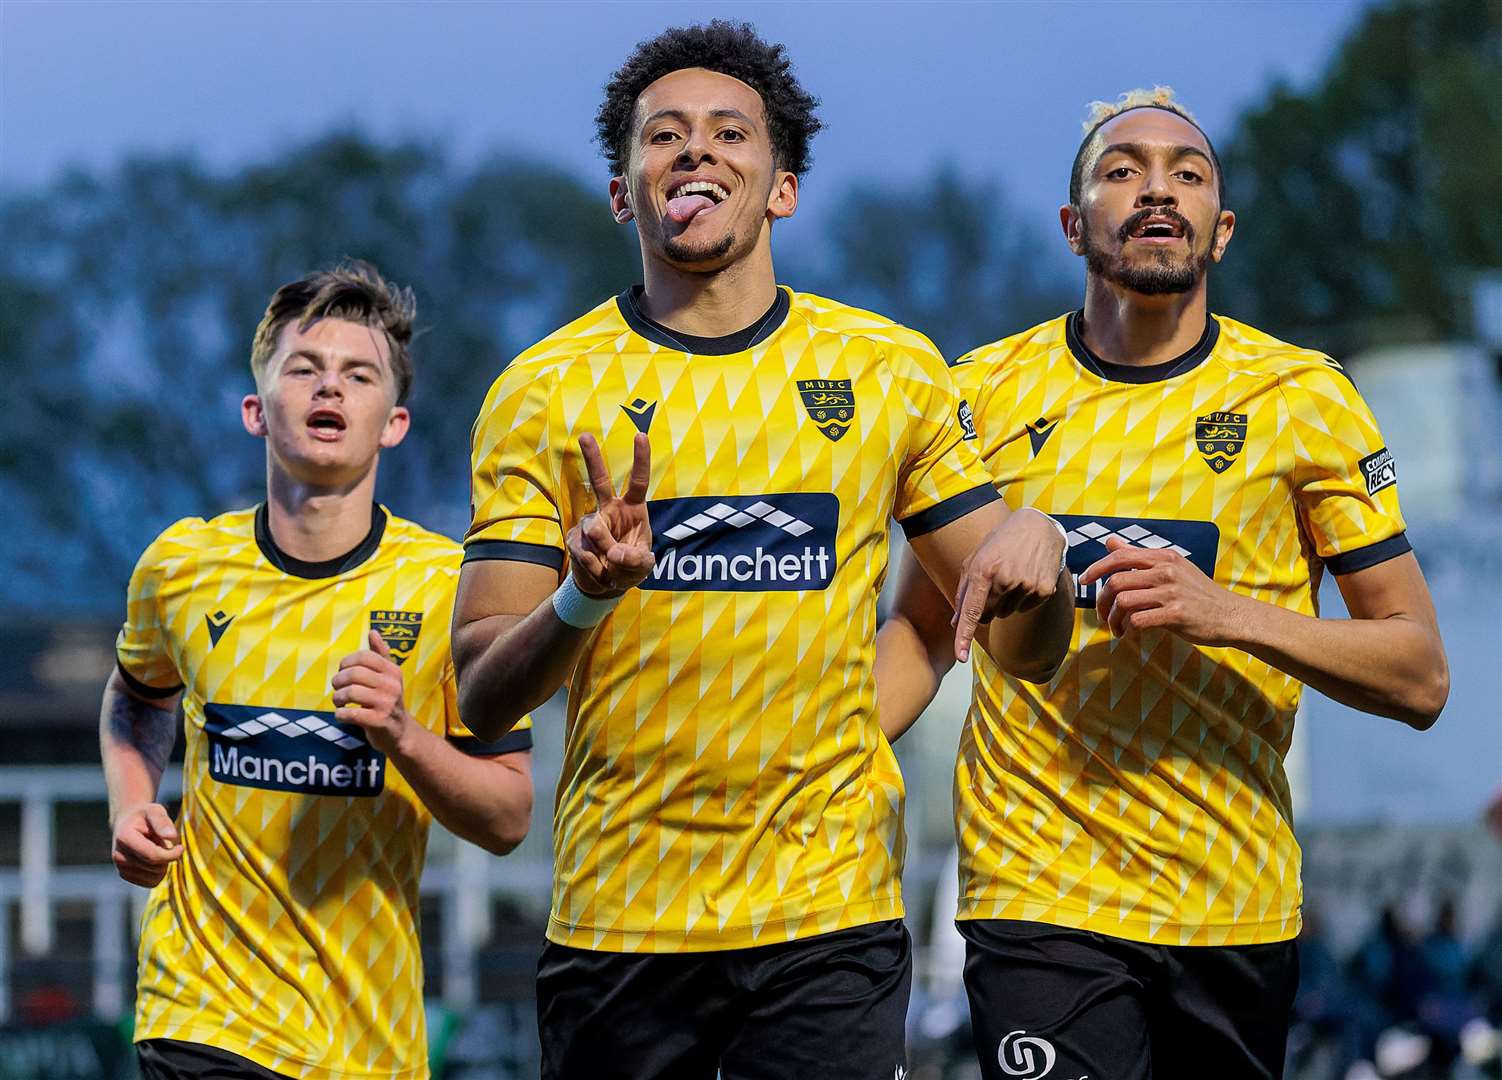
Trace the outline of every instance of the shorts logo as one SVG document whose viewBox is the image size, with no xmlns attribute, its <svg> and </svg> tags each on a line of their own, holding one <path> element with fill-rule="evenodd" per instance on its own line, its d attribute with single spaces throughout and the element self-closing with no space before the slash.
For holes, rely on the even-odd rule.
<svg viewBox="0 0 1502 1080">
<path fill-rule="evenodd" d="M 1360 460 L 1359 465 L 1361 472 L 1365 479 L 1368 495 L 1375 495 L 1378 491 L 1396 484 L 1396 465 L 1391 451 L 1384 447 L 1367 457 Z"/>
<path fill-rule="evenodd" d="M 972 409 L 968 401 L 961 401 L 957 411 L 957 418 L 962 431 L 962 441 L 975 440 L 977 436 Z"/>
<path fill-rule="evenodd" d="M 1020 1077 L 1026 1080 L 1040 1080 L 1048 1075 L 1056 1061 L 1056 1051 L 1048 1041 L 1036 1036 L 1029 1036 L 1022 1029 L 1010 1033 L 1002 1039 L 998 1047 L 997 1059 L 1002 1071 L 1009 1076 Z"/>
<path fill-rule="evenodd" d="M 205 618 L 208 632 L 211 641 L 210 650 L 215 647 L 235 617 L 220 609 L 211 614 L 206 614 Z"/>
<path fill-rule="evenodd" d="M 421 628 L 422 612 L 386 610 L 370 612 L 370 625 L 383 639 L 391 651 L 393 661 L 401 666 L 414 651 Z"/>
<path fill-rule="evenodd" d="M 1195 440 L 1197 448 L 1206 464 L 1217 474 L 1225 472 L 1244 448 L 1247 432 L 1248 414 L 1229 412 L 1213 412 L 1204 416 L 1197 416 L 1195 424 Z"/>
<path fill-rule="evenodd" d="M 835 542 L 840 504 L 833 493 L 779 493 L 724 497 L 692 497 L 649 501 L 648 510 L 654 534 L 655 567 L 639 587 L 645 590 L 698 591 L 802 591 L 828 588 L 835 569 Z"/>
<path fill-rule="evenodd" d="M 1213 579 L 1219 539 L 1219 528 L 1212 522 L 1125 518 L 1091 515 L 1053 514 L 1066 530 L 1068 568 L 1077 578 L 1085 569 L 1108 553 L 1105 542 L 1110 536 L 1116 536 L 1136 546 L 1154 550 L 1166 548 L 1181 555 Z M 1085 586 L 1076 585 L 1075 607 L 1094 608 L 1098 582 Z"/>
<path fill-rule="evenodd" d="M 337 724 L 333 712 L 300 710 L 272 710 L 261 707 L 206 703 L 204 710 L 210 755 L 209 772 L 216 781 L 241 786 L 314 795 L 373 796 L 383 791 L 385 756 L 368 745 L 358 727 Z"/>
<path fill-rule="evenodd" d="M 813 380 L 797 380 L 796 385 L 803 403 L 810 416 L 823 434 L 832 441 L 838 441 L 849 429 L 853 421 L 855 402 L 851 379 L 827 380 L 817 379 Z"/>
</svg>

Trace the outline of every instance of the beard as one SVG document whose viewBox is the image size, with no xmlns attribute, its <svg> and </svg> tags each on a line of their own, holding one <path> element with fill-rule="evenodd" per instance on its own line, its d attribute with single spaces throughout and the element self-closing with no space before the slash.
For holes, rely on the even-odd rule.
<svg viewBox="0 0 1502 1080">
<path fill-rule="evenodd" d="M 736 247 L 736 236 L 733 230 L 726 233 L 720 240 L 707 244 L 688 244 L 681 236 L 664 238 L 663 250 L 668 259 L 675 263 L 691 266 L 695 264 L 710 262 L 718 263 Z"/>
<path fill-rule="evenodd" d="M 1193 290 L 1206 275 L 1210 259 L 1210 249 L 1196 252 L 1194 230 L 1188 222 L 1175 214 L 1182 224 L 1189 250 L 1184 256 L 1165 250 L 1157 251 L 1146 264 L 1129 260 L 1121 247 L 1111 252 L 1100 246 L 1095 237 L 1088 218 L 1084 219 L 1083 240 L 1084 254 L 1089 272 L 1131 291 L 1144 295 L 1180 294 Z M 1155 213 L 1163 214 L 1162 208 L 1148 208 L 1130 216 L 1118 231 L 1117 243 L 1124 244 L 1132 232 L 1143 219 Z"/>
</svg>

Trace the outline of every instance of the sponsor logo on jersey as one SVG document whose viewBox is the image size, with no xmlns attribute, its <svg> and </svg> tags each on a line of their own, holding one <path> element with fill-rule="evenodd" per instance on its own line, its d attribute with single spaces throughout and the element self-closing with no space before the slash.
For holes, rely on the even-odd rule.
<svg viewBox="0 0 1502 1080">
<path fill-rule="evenodd" d="M 1153 550 L 1168 549 L 1181 555 L 1213 579 L 1219 539 L 1219 528 L 1212 522 L 1129 518 L 1092 515 L 1053 514 L 1066 530 L 1068 568 L 1076 578 L 1088 567 L 1109 553 L 1104 542 L 1113 535 L 1136 546 Z M 1094 608 L 1099 582 L 1093 582 L 1087 586 L 1076 585 L 1076 607 Z"/>
<path fill-rule="evenodd" d="M 621 408 L 625 412 L 640 433 L 648 433 L 655 412 L 656 402 L 648 402 L 640 396 L 628 404 L 622 404 Z"/>
<path fill-rule="evenodd" d="M 207 703 L 204 708 L 205 730 L 208 738 L 210 775 L 219 782 L 255 788 L 316 795 L 375 796 L 384 789 L 385 755 L 368 745 L 358 727 L 338 724 L 332 712 Z"/>
<path fill-rule="evenodd" d="M 957 418 L 962 431 L 962 441 L 975 440 L 977 436 L 972 409 L 968 401 L 961 401 L 957 411 Z"/>
<path fill-rule="evenodd" d="M 1195 417 L 1195 438 L 1196 446 L 1203 460 L 1217 474 L 1224 473 L 1243 449 L 1246 441 L 1248 415 L 1231 412 L 1213 412 L 1207 415 Z"/>
<path fill-rule="evenodd" d="M 391 652 L 393 661 L 399 665 L 403 664 L 414 651 L 421 628 L 423 612 L 385 610 L 370 612 L 370 625 L 384 640 Z"/>
<path fill-rule="evenodd" d="M 1378 491 L 1396 484 L 1396 465 L 1392 453 L 1385 447 L 1360 460 L 1359 465 L 1362 474 L 1365 479 L 1368 495 L 1375 495 Z"/>
<path fill-rule="evenodd" d="M 823 434 L 832 441 L 838 441 L 849 429 L 853 422 L 855 402 L 851 379 L 825 380 L 797 380 L 796 385 L 803 403 L 810 416 Z"/>
<path fill-rule="evenodd" d="M 998 1045 L 997 1058 L 999 1066 L 1006 1075 L 1031 1080 L 1043 1080 L 1052 1069 L 1056 1059 L 1056 1051 L 1049 1041 L 1037 1036 L 1030 1036 L 1022 1029 L 1007 1034 Z"/>
<path fill-rule="evenodd" d="M 211 644 L 210 651 L 216 646 L 224 633 L 235 617 L 220 609 L 211 614 L 206 614 L 205 619 Z"/>
<path fill-rule="evenodd" d="M 693 591 L 791 591 L 822 590 L 830 585 L 836 566 L 835 540 L 839 514 L 839 501 L 833 493 L 779 493 L 723 497 L 692 497 L 649 501 L 648 509 L 654 537 L 655 566 L 639 587 L 646 590 Z"/>
<path fill-rule="evenodd" d="M 1057 420 L 1051 422 L 1042 416 L 1026 425 L 1033 456 L 1037 455 L 1049 437 L 1058 425 Z"/>
</svg>

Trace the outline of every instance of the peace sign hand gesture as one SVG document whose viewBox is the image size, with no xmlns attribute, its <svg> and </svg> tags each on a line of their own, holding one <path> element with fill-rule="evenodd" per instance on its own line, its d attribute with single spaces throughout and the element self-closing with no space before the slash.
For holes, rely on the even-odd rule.
<svg viewBox="0 0 1502 1080">
<path fill-rule="evenodd" d="M 650 443 L 647 435 L 639 433 L 634 438 L 632 471 L 625 491 L 618 496 L 597 440 L 587 433 L 578 440 L 598 506 L 567 533 L 566 542 L 572 573 L 580 592 L 597 599 L 615 598 L 644 580 L 655 564 L 645 495 L 650 475 Z"/>
</svg>

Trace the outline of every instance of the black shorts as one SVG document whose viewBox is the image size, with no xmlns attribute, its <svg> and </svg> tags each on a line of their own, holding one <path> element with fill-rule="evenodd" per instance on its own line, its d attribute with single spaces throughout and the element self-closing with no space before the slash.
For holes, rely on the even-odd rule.
<svg viewBox="0 0 1502 1080">
<path fill-rule="evenodd" d="M 1045 924 L 1005 920 L 962 920 L 956 924 L 967 942 L 964 974 L 981 1071 L 986 1080 L 1078 1080 L 1174 1080 L 1203 1076 L 1226 1080 L 1282 1077 L 1291 1008 L 1298 981 L 1298 962 L 1294 941 L 1244 946 L 1159 946 Z"/>
<path fill-rule="evenodd" d="M 717 1072 L 726 1080 L 888 1080 L 906 1071 L 904 1029 L 911 984 L 911 941 L 902 921 L 896 920 L 790 942 L 726 951 L 663 954 L 609 953 L 546 944 L 539 962 L 538 1008 L 543 1080 L 715 1080 Z"/>
<path fill-rule="evenodd" d="M 136 1045 L 141 1080 L 285 1080 L 281 1076 L 235 1054 L 204 1044 L 157 1038 L 139 1041 Z"/>
</svg>

